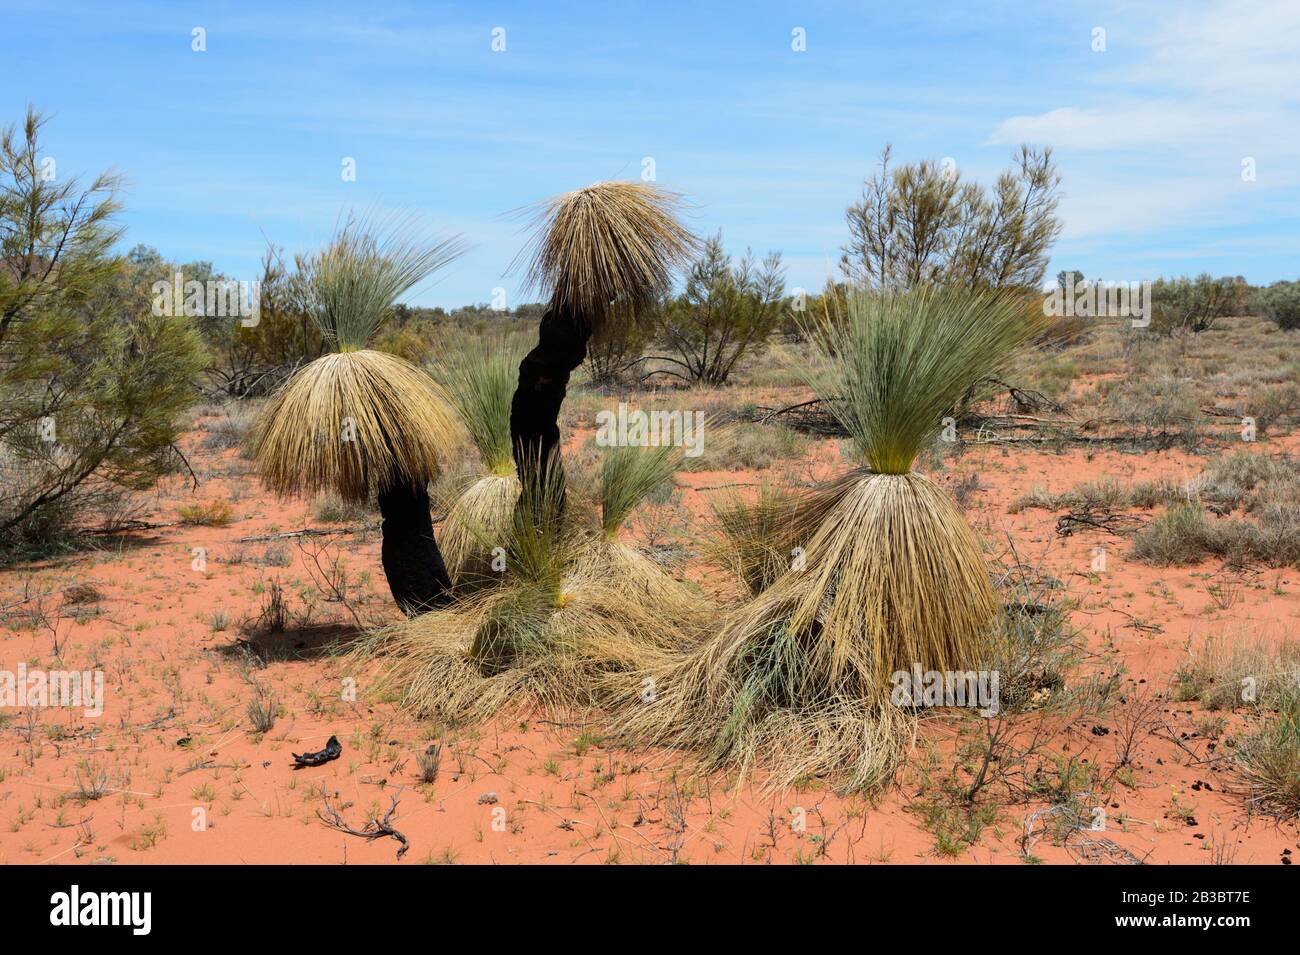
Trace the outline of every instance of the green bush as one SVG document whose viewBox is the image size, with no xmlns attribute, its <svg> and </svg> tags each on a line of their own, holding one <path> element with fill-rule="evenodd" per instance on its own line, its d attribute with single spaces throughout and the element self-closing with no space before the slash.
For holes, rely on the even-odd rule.
<svg viewBox="0 0 1300 955">
<path fill-rule="evenodd" d="M 1219 318 L 1246 314 L 1251 288 L 1242 277 L 1213 277 L 1206 272 L 1194 278 L 1184 277 L 1158 280 L 1152 284 L 1151 297 L 1153 312 L 1151 328 L 1155 333 L 1168 335 L 1178 332 L 1200 333 L 1213 327 Z"/>
<path fill-rule="evenodd" d="M 1289 282 L 1281 281 L 1259 290 L 1257 300 L 1263 315 L 1275 323 L 1282 329 L 1287 330 L 1300 328 L 1300 282 Z"/>
<path fill-rule="evenodd" d="M 152 314 L 150 288 L 135 281 L 137 274 L 130 262 L 109 252 L 121 234 L 112 221 L 117 209 L 117 179 L 105 174 L 83 189 L 74 178 L 48 182 L 40 173 L 38 136 L 44 119 L 30 109 L 24 123 L 0 133 L 0 552 L 41 550 L 53 545 L 88 510 L 115 506 L 123 489 L 144 489 L 177 465 L 174 450 L 181 414 L 195 399 L 195 381 L 207 360 L 202 341 L 190 318 Z"/>
<path fill-rule="evenodd" d="M 762 346 L 780 321 L 784 289 L 783 268 L 779 253 L 772 252 L 759 263 L 748 253 L 736 264 L 723 249 L 720 234 L 708 240 L 700 257 L 690 268 L 684 293 L 666 303 L 656 317 L 655 328 L 659 342 L 673 354 L 658 357 L 670 366 L 658 372 L 694 384 L 724 384 L 743 355 Z"/>
</svg>

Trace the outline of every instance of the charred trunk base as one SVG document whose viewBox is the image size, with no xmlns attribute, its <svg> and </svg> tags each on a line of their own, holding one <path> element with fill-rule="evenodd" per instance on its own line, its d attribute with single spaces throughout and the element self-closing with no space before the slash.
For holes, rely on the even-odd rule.
<svg viewBox="0 0 1300 955">
<path fill-rule="evenodd" d="M 382 516 L 382 565 L 395 601 L 409 617 L 450 601 L 452 584 L 434 536 L 427 488 L 399 482 L 392 488 L 379 494 L 378 501 Z"/>
</svg>

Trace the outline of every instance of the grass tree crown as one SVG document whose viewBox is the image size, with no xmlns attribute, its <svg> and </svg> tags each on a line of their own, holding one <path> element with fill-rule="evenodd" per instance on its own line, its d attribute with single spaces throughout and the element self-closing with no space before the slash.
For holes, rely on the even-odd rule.
<svg viewBox="0 0 1300 955">
<path fill-rule="evenodd" d="M 698 239 L 678 220 L 685 201 L 680 195 L 650 183 L 610 180 L 550 198 L 537 206 L 533 238 L 522 254 L 528 258 L 526 283 L 547 296 L 553 309 L 570 310 L 594 329 L 602 325 L 614 301 L 632 309 L 634 314 L 658 301 L 669 290 L 676 270 L 687 262 L 698 246 Z"/>
<path fill-rule="evenodd" d="M 376 220 L 349 215 L 326 246 L 309 260 L 309 287 L 313 301 L 315 319 L 323 336 L 340 352 L 364 350 L 389 316 L 398 299 L 464 253 L 469 246 L 459 235 L 430 241 L 420 237 L 415 220 L 409 217 Z"/>
<path fill-rule="evenodd" d="M 251 451 L 265 482 L 280 495 L 331 490 L 352 501 L 399 486 L 421 487 L 437 474 L 440 455 L 459 433 L 445 397 L 428 376 L 405 360 L 367 347 L 400 297 L 465 251 L 462 239 L 421 240 L 408 219 L 375 223 L 350 216 L 323 250 L 308 259 L 303 266 L 314 318 L 323 336 L 337 349 L 299 370 L 269 401 L 249 434 Z"/>
<path fill-rule="evenodd" d="M 807 381 L 842 423 L 862 458 L 875 473 L 908 474 L 919 454 L 934 441 L 947 416 L 971 387 L 995 372 L 1046 327 L 1048 321 L 1026 296 L 1016 291 L 977 290 L 955 287 L 920 287 L 907 292 L 851 293 L 841 314 L 826 314 L 812 324 L 810 335 L 824 367 L 807 375 Z"/>
</svg>

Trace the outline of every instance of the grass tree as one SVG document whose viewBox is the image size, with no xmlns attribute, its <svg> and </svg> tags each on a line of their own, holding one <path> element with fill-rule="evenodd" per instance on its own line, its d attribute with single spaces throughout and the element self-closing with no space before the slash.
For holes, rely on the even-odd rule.
<svg viewBox="0 0 1300 955">
<path fill-rule="evenodd" d="M 607 450 L 595 477 L 585 474 L 569 488 L 557 479 L 554 458 L 539 482 L 524 482 L 504 535 L 506 569 L 497 586 L 460 594 L 454 603 L 379 632 L 356 651 L 355 661 L 362 664 L 381 652 L 385 661 L 382 677 L 416 712 L 454 723 L 487 719 L 502 711 L 565 710 L 604 706 L 618 692 L 627 673 L 657 672 L 699 639 L 713 620 L 713 606 L 698 591 L 678 581 L 619 534 L 630 513 L 673 472 L 679 449 L 627 447 Z M 555 533 L 539 533 L 537 528 L 555 528 Z"/>
<path fill-rule="evenodd" d="M 451 582 L 434 538 L 427 485 L 437 475 L 441 456 L 457 436 L 456 417 L 430 377 L 405 360 L 367 347 L 392 310 L 397 299 L 461 254 L 465 247 L 459 237 L 429 242 L 414 237 L 409 221 L 376 224 L 350 218 L 323 250 L 305 263 L 312 314 L 333 351 L 300 369 L 271 397 L 250 432 L 250 448 L 266 484 L 281 495 L 333 491 L 348 501 L 364 501 L 375 495 L 383 518 L 382 564 L 396 602 L 406 613 L 417 613 L 447 599 Z"/>
<path fill-rule="evenodd" d="M 528 282 L 548 297 L 547 309 L 540 322 L 538 344 L 520 363 L 518 383 L 512 402 L 510 424 L 513 451 L 521 480 L 537 482 L 548 469 L 560 441 L 558 420 L 570 375 L 586 357 L 588 342 L 617 309 L 628 309 L 634 317 L 647 310 L 668 291 L 676 269 L 688 261 L 698 242 L 679 220 L 681 197 L 649 183 L 605 181 L 549 199 L 539 207 L 534 240 L 528 250 Z"/>
<path fill-rule="evenodd" d="M 778 541 L 772 550 L 755 549 L 748 528 L 730 530 L 745 546 L 736 564 L 751 568 L 755 599 L 738 609 L 698 651 L 631 686 L 625 729 L 636 735 L 698 746 L 719 763 L 745 768 L 761 753 L 771 757 L 776 782 L 787 783 L 812 774 L 839 773 L 849 787 L 862 788 L 884 780 L 895 764 L 911 716 L 888 701 L 892 674 L 914 669 L 946 671 L 978 669 L 990 656 L 990 630 L 998 605 L 977 539 L 951 498 L 931 479 L 912 469 L 920 453 L 932 445 L 965 390 L 1000 367 L 1042 327 L 1042 320 L 1015 294 L 920 288 L 906 294 L 850 296 L 845 315 L 829 316 L 811 331 L 823 367 L 809 381 L 847 429 L 861 466 L 794 501 L 780 497 L 752 512 L 727 512 L 735 522 L 767 521 Z M 783 572 L 773 577 L 770 555 L 794 553 Z M 639 687 L 647 678 L 661 690 L 650 701 Z"/>
<path fill-rule="evenodd" d="M 567 487 L 557 479 L 553 463 L 539 482 L 524 482 L 506 533 L 506 571 L 496 586 L 460 595 L 454 603 L 380 631 L 355 651 L 354 662 L 361 666 L 382 653 L 384 660 L 380 681 L 396 690 L 404 704 L 419 714 L 454 723 L 481 721 L 502 712 L 563 711 L 604 706 L 625 674 L 659 671 L 702 631 L 710 618 L 708 602 L 628 545 L 614 540 L 618 524 L 637 500 L 625 482 L 617 490 L 610 484 L 629 477 L 630 467 L 606 468 L 595 495 L 585 494 L 586 480 Z"/>
<path fill-rule="evenodd" d="M 462 491 L 448 510 L 442 529 L 442 550 L 449 573 L 457 586 L 474 584 L 500 574 L 492 570 L 493 550 L 504 546 L 504 536 L 521 489 L 511 448 L 510 409 L 518 375 L 517 366 L 528 348 L 517 335 L 477 338 L 463 348 L 443 353 L 433 364 L 433 374 L 460 416 L 487 472 Z"/>
</svg>

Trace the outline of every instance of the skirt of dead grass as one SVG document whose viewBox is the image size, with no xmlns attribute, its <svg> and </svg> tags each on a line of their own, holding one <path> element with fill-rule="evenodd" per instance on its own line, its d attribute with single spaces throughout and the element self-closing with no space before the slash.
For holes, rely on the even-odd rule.
<svg viewBox="0 0 1300 955">
<path fill-rule="evenodd" d="M 806 545 L 805 563 L 786 571 L 751 601 L 726 616 L 719 631 L 694 651 L 623 685 L 617 729 L 634 741 L 684 746 L 701 753 L 708 764 L 745 773 L 761 765 L 771 786 L 785 786 L 809 777 L 831 777 L 848 790 L 870 789 L 890 779 L 915 727 L 915 717 L 889 702 L 890 676 L 919 664 L 925 670 L 952 671 L 978 669 L 992 649 L 988 634 L 998 605 L 975 536 L 942 489 L 920 474 L 885 475 L 860 472 L 825 487 L 816 498 L 822 519 Z"/>
<path fill-rule="evenodd" d="M 625 681 L 663 668 L 696 641 L 713 614 L 706 600 L 662 571 L 658 565 L 626 545 L 599 539 L 584 543 L 556 589 L 536 582 L 511 582 L 465 595 L 450 605 L 379 631 L 353 655 L 355 664 L 375 663 L 381 685 L 395 690 L 405 706 L 418 714 L 454 724 L 481 722 L 503 713 L 566 712 L 604 708 Z"/>
</svg>

